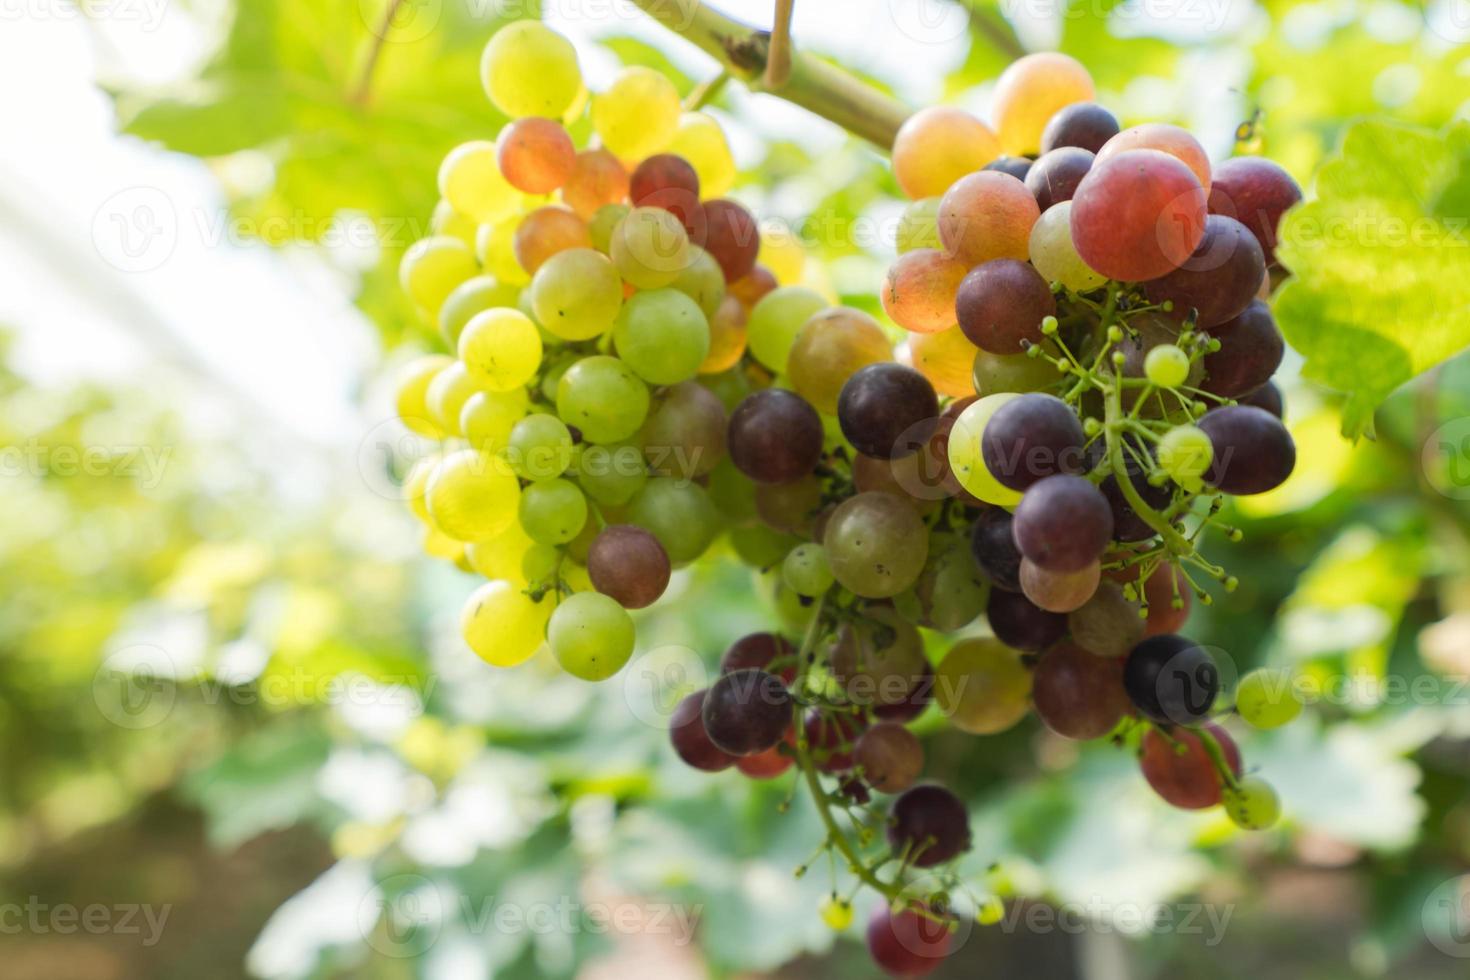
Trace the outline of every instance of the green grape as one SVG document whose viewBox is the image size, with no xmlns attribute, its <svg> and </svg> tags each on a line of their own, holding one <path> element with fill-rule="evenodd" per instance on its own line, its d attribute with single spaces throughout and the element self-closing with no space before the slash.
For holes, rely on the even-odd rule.
<svg viewBox="0 0 1470 980">
<path fill-rule="evenodd" d="M 1161 344 L 1148 351 L 1144 363 L 1145 375 L 1151 383 L 1164 388 L 1176 388 L 1185 383 L 1189 376 L 1191 365 L 1188 354 L 1175 344 Z"/>
<path fill-rule="evenodd" d="M 825 550 L 822 546 L 808 541 L 791 550 L 785 558 L 782 571 L 785 584 L 799 595 L 815 598 L 825 593 L 835 581 Z"/>
<path fill-rule="evenodd" d="M 496 31 L 484 49 L 480 63 L 481 80 L 488 98 L 502 113 L 514 119 L 529 116 L 559 119 L 573 106 L 582 92 L 582 78 L 575 49 L 571 42 L 537 20 L 515 20 Z"/>
<path fill-rule="evenodd" d="M 1021 661 L 1020 654 L 992 638 L 971 638 L 957 642 L 936 668 L 934 692 L 937 704 L 955 727 L 970 734 L 989 735 L 1009 729 L 1022 719 L 1030 709 L 1031 673 Z"/>
<path fill-rule="evenodd" d="M 834 510 L 827 522 L 823 541 L 831 567 L 837 581 L 854 594 L 867 598 L 885 598 L 897 595 L 913 585 L 925 565 L 928 552 L 928 530 L 912 507 L 897 496 L 880 492 L 864 492 L 848 498 Z"/>
<path fill-rule="evenodd" d="M 678 128 L 682 107 L 677 89 L 663 74 L 643 66 L 630 66 L 621 71 L 607 90 L 592 99 L 591 119 L 595 130 L 608 150 L 623 159 L 638 160 L 660 152 L 671 142 Z"/>
<path fill-rule="evenodd" d="M 1170 430 L 1158 441 L 1157 456 L 1160 467 L 1176 482 L 1187 489 L 1198 486 L 1200 477 L 1208 470 L 1213 459 L 1213 445 L 1205 432 L 1193 425 L 1180 425 Z"/>
<path fill-rule="evenodd" d="M 606 444 L 625 441 L 639 430 L 647 416 L 651 396 L 645 383 L 621 359 L 597 354 L 578 361 L 564 373 L 558 385 L 556 402 L 558 414 L 567 424 L 576 426 L 589 442 Z"/>
<path fill-rule="evenodd" d="M 403 496 L 413 514 L 421 521 L 432 528 L 432 520 L 427 508 L 426 490 L 428 482 L 441 457 L 437 455 L 423 456 L 415 461 L 403 480 L 402 487 Z"/>
<path fill-rule="evenodd" d="M 502 282 L 520 287 L 527 285 L 532 279 L 521 265 L 514 248 L 515 237 L 522 220 L 520 214 L 499 221 L 480 225 L 476 239 L 476 255 L 486 271 Z"/>
<path fill-rule="evenodd" d="M 573 453 L 573 439 L 566 425 L 559 419 L 549 414 L 535 413 L 516 422 L 510 434 L 506 455 L 514 472 L 522 478 L 533 481 L 549 480 L 560 476 L 570 465 Z"/>
<path fill-rule="evenodd" d="M 630 210 L 614 228 L 610 242 L 609 253 L 616 270 L 623 279 L 640 289 L 649 290 L 667 287 L 676 281 L 690 261 L 690 245 L 687 231 L 676 216 L 662 208 L 638 207 Z"/>
<path fill-rule="evenodd" d="M 706 551 L 720 530 L 719 513 L 702 487 L 681 478 L 651 478 L 629 504 L 628 520 L 652 533 L 663 546 L 674 566 L 681 566 L 693 561 Z"/>
<path fill-rule="evenodd" d="M 1240 779 L 1235 787 L 1225 786 L 1222 791 L 1222 802 L 1226 813 L 1232 822 L 1242 829 L 1255 831 L 1268 829 L 1276 824 L 1280 818 L 1281 808 L 1279 797 L 1271 785 L 1260 777 L 1248 776 Z"/>
<path fill-rule="evenodd" d="M 842 686 L 847 699 L 856 704 L 894 705 L 905 701 L 927 674 L 929 667 L 920 632 L 890 607 L 874 606 L 864 610 L 863 617 L 844 623 L 832 642 L 829 659 L 832 674 Z"/>
<path fill-rule="evenodd" d="M 552 652 L 563 669 L 574 676 L 587 681 L 601 681 L 614 675 L 627 663 L 634 649 L 635 627 L 631 616 L 612 598 L 594 591 L 575 594 L 563 600 L 550 617 L 547 638 Z"/>
<path fill-rule="evenodd" d="M 576 353 L 566 353 L 557 357 L 555 361 L 550 361 L 543 372 L 539 387 L 541 397 L 549 404 L 554 404 L 560 380 L 567 370 L 582 357 Z"/>
<path fill-rule="evenodd" d="M 729 532 L 730 544 L 743 564 L 756 569 L 772 569 L 783 561 L 785 556 L 791 549 L 800 544 L 801 540 L 793 535 L 778 531 L 763 524 L 732 527 Z"/>
<path fill-rule="evenodd" d="M 465 551 L 466 558 L 474 571 L 491 580 L 503 579 L 523 587 L 528 584 L 522 571 L 523 559 L 534 543 L 518 522 L 512 522 L 502 533 L 483 542 L 475 542 L 467 545 Z"/>
<path fill-rule="evenodd" d="M 465 327 L 459 342 L 459 355 L 477 385 L 492 391 L 503 392 L 525 385 L 534 375 L 542 360 L 543 344 L 535 324 L 519 311 L 506 308 L 496 308 L 476 314 Z"/>
<path fill-rule="evenodd" d="M 576 538 L 587 521 L 588 509 L 586 498 L 576 485 L 566 479 L 551 479 L 530 484 L 522 491 L 518 512 L 520 523 L 532 540 L 540 544 L 564 544 Z"/>
<path fill-rule="evenodd" d="M 975 391 L 982 396 L 1005 392 L 1024 393 L 1040 390 L 1055 383 L 1060 375 L 1051 363 L 1039 357 L 1034 358 L 1025 354 L 999 355 L 978 349 L 974 359 L 972 377 Z"/>
<path fill-rule="evenodd" d="M 1085 292 L 1098 288 L 1107 281 L 1105 277 L 1095 272 L 1082 261 L 1073 242 L 1071 231 L 1071 201 L 1063 201 L 1046 210 L 1031 229 L 1029 241 L 1029 255 L 1032 264 L 1047 282 L 1058 282 L 1074 292 Z"/>
<path fill-rule="evenodd" d="M 426 392 L 425 404 L 434 419 L 445 433 L 454 436 L 463 436 L 459 419 L 465 403 L 480 390 L 461 362 L 456 361 L 435 375 Z"/>
<path fill-rule="evenodd" d="M 514 285 L 502 282 L 492 275 L 477 275 L 463 282 L 448 295 L 440 309 L 438 320 L 441 333 L 452 350 L 457 348 L 459 336 L 471 318 L 476 314 L 495 307 L 515 307 L 519 304 L 521 289 Z"/>
<path fill-rule="evenodd" d="M 826 899 L 821 905 L 820 914 L 825 924 L 834 931 L 839 932 L 846 931 L 851 925 L 854 917 L 852 905 L 847 901 L 834 895 Z"/>
<path fill-rule="evenodd" d="M 610 329 L 623 303 L 623 285 L 607 257 L 590 248 L 574 248 L 557 253 L 541 265 L 531 282 L 530 301 L 536 320 L 550 333 L 563 340 L 580 341 L 595 338 Z"/>
<path fill-rule="evenodd" d="M 639 446 L 630 444 L 614 445 L 583 444 L 576 460 L 578 482 L 591 499 L 605 506 L 619 507 L 628 503 L 647 482 L 648 474 L 643 452 Z"/>
<path fill-rule="evenodd" d="M 1259 729 L 1268 730 L 1284 726 L 1300 715 L 1303 706 L 1291 671 L 1261 667 L 1242 677 L 1236 690 L 1236 709 L 1247 723 Z"/>
<path fill-rule="evenodd" d="M 627 365 L 644 380 L 654 385 L 673 385 L 694 378 L 709 349 L 709 328 L 707 320 L 694 300 L 675 289 L 656 289 L 635 294 L 622 309 L 613 328 L 614 341 L 618 354 Z"/>
<path fill-rule="evenodd" d="M 705 250 L 696 245 L 690 245 L 689 262 L 669 287 L 695 300 L 708 322 L 714 318 L 727 294 L 723 270 L 717 261 Z"/>
<path fill-rule="evenodd" d="M 428 390 L 436 377 L 455 363 L 453 359 L 443 355 L 424 355 L 405 365 L 398 375 L 395 396 L 395 409 L 402 424 L 413 432 L 434 439 L 443 438 L 444 432 L 436 421 L 436 415 L 427 404 Z"/>
<path fill-rule="evenodd" d="M 491 224 L 502 221 L 517 213 L 522 204 L 523 195 L 506 181 L 499 169 L 495 143 L 479 140 L 458 145 L 445 156 L 438 171 L 438 186 L 441 196 L 458 212 L 480 224 Z"/>
<path fill-rule="evenodd" d="M 471 248 L 475 248 L 478 225 L 473 218 L 457 212 L 447 200 L 440 199 L 436 204 L 430 220 L 430 230 L 433 235 L 443 235 L 458 238 Z"/>
<path fill-rule="evenodd" d="M 433 523 L 442 532 L 458 541 L 467 542 L 484 541 L 501 533 L 515 518 L 521 495 L 519 483 L 502 461 L 472 449 L 465 449 L 447 455 L 435 469 L 428 482 L 426 500 Z"/>
<path fill-rule="evenodd" d="M 562 565 L 563 552 L 552 544 L 534 543 L 521 556 L 521 570 L 523 576 L 532 587 L 549 587 L 554 585 L 559 570 Z"/>
<path fill-rule="evenodd" d="M 434 322 L 446 299 L 454 289 L 479 272 L 474 253 L 460 239 L 447 236 L 431 236 L 414 243 L 404 254 L 399 267 L 401 287 L 409 296 Z"/>
<path fill-rule="evenodd" d="M 928 560 L 913 588 L 921 625 L 949 632 L 955 632 L 972 622 L 985 611 L 991 588 L 978 567 L 968 538 L 960 535 L 935 534 L 930 543 Z"/>
<path fill-rule="evenodd" d="M 473 447 L 484 453 L 493 454 L 507 446 L 514 426 L 526 413 L 530 401 L 525 389 L 519 387 L 506 392 L 477 392 L 468 399 L 461 410 L 459 424 L 461 433 Z"/>
<path fill-rule="evenodd" d="M 755 488 L 753 483 L 736 468 L 728 455 L 723 455 L 711 471 L 708 486 L 709 497 L 724 518 L 732 524 L 740 524 L 753 520 L 756 515 Z"/>
<path fill-rule="evenodd" d="M 629 205 L 620 203 L 606 204 L 597 210 L 589 222 L 589 233 L 595 249 L 605 255 L 611 252 L 613 233 L 632 209 Z"/>
<path fill-rule="evenodd" d="M 827 302 L 820 294 L 809 288 L 797 286 L 784 286 L 776 289 L 764 296 L 751 311 L 747 326 L 747 340 L 750 353 L 764 366 L 780 374 L 786 371 L 788 357 L 803 326 L 816 314 L 827 307 Z"/>
<path fill-rule="evenodd" d="M 939 250 L 943 247 L 939 238 L 938 227 L 939 197 L 928 197 L 910 203 L 901 216 L 896 233 L 896 250 L 901 254 L 921 248 Z"/>
<path fill-rule="evenodd" d="M 966 490 L 982 501 L 1004 507 L 1014 507 L 1021 500 L 1021 493 L 1000 483 L 985 465 L 981 451 L 981 441 L 986 424 L 999 408 L 1020 395 L 1010 392 L 1002 392 L 984 396 L 967 407 L 956 420 L 950 434 L 947 453 L 952 472 Z"/>
<path fill-rule="evenodd" d="M 529 659 L 542 646 L 553 603 L 548 599 L 534 601 L 512 582 L 503 581 L 489 581 L 477 589 L 466 602 L 461 613 L 461 633 L 466 643 L 475 654 L 492 666 L 513 667 Z"/>
<path fill-rule="evenodd" d="M 728 370 L 702 377 L 699 381 L 718 397 L 728 413 L 733 411 L 753 390 L 752 381 L 745 371 L 736 366 Z"/>
</svg>

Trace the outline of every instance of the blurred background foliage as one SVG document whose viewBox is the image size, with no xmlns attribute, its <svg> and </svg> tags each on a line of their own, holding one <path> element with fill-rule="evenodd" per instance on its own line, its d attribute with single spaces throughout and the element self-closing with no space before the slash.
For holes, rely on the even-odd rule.
<svg viewBox="0 0 1470 980">
<path fill-rule="evenodd" d="M 328 0 L 237 0 L 191 10 L 215 42 L 196 70 L 167 84 L 101 76 L 122 133 L 208 164 L 232 216 L 257 241 L 327 272 L 375 332 L 356 385 L 361 426 L 343 445 L 310 445 L 204 399 L 211 380 L 160 362 L 127 381 L 47 383 L 26 377 L 0 347 L 0 443 L 43 463 L 6 467 L 0 525 L 0 886 L 54 903 L 145 902 L 173 908 L 159 944 L 121 935 L 8 937 L 8 976 L 460 977 L 866 975 L 859 944 L 831 935 L 814 911 L 830 884 L 825 867 L 793 879 L 821 834 L 801 799 L 784 813 L 785 788 L 693 773 L 673 762 L 645 673 L 685 661 L 648 659 L 599 688 L 566 678 L 544 661 L 496 674 L 462 649 L 453 622 L 473 580 L 426 558 L 383 455 L 356 442 L 388 413 L 380 379 L 392 363 L 441 343 L 397 293 L 399 254 L 428 228 L 439 158 L 462 140 L 492 137 L 502 122 L 479 89 L 477 55 L 504 12 L 455 0 L 399 8 L 387 43 L 377 43 L 385 4 Z M 1420 451 L 1442 425 L 1470 417 L 1470 361 L 1458 357 L 1398 389 L 1376 413 L 1375 439 L 1345 439 L 1342 397 L 1287 372 L 1289 416 L 1302 456 L 1286 486 L 1233 508 L 1244 542 L 1215 548 L 1242 588 L 1195 612 L 1187 631 L 1245 668 L 1290 663 L 1322 683 L 1324 702 L 1279 734 L 1237 732 L 1247 757 L 1282 790 L 1288 820 L 1272 833 L 1243 838 L 1220 816 L 1179 813 L 1153 798 L 1126 752 L 1061 742 L 1031 722 L 985 742 L 926 723 L 930 769 L 971 799 L 977 840 L 967 868 L 1002 882 L 1016 906 L 1049 901 L 1137 908 L 1192 895 L 1235 913 L 1222 938 L 1179 931 L 1123 938 L 1105 921 L 1077 934 L 979 926 L 944 975 L 1033 973 L 1048 977 L 1463 977 L 1463 964 L 1425 943 L 1425 906 L 1439 884 L 1470 868 L 1470 694 L 1458 679 L 1470 675 L 1470 502 L 1435 490 Z M 977 2 L 949 5 L 955 56 L 945 68 L 856 63 L 798 18 L 799 43 L 847 62 L 907 98 L 982 106 L 995 75 L 1020 50 L 1052 46 L 1082 58 L 1125 123 L 1161 118 L 1193 127 L 1217 157 L 1240 145 L 1280 160 L 1308 187 L 1351 123 L 1370 115 L 1437 129 L 1466 118 L 1470 52 L 1435 27 L 1451 6 L 1279 1 L 1199 3 L 1200 23 L 1151 21 L 1138 4 L 1099 2 L 1020 8 Z M 735 194 L 802 245 L 766 257 L 844 301 L 872 310 L 889 243 L 845 231 L 891 223 L 901 205 L 884 161 L 870 149 L 731 85 L 714 104 L 743 165 Z M 732 638 L 772 621 L 767 589 L 730 560 L 686 573 L 640 625 L 641 650 L 688 649 L 709 665 Z M 588 903 L 675 901 L 701 910 L 692 945 L 667 935 L 487 929 L 487 908 L 566 900 Z M 631 9 L 587 28 L 602 41 L 596 59 L 658 66 L 686 93 L 712 70 L 677 39 L 644 28 Z M 407 932 L 378 912 L 405 892 L 439 912 Z M 363 220 L 377 230 L 371 248 L 343 248 L 333 235 Z"/>
</svg>

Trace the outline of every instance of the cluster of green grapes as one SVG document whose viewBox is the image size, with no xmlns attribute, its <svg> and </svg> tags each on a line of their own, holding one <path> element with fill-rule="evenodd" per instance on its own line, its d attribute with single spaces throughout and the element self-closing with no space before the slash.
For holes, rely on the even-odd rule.
<svg viewBox="0 0 1470 980">
<path fill-rule="evenodd" d="M 794 769 L 817 805 L 851 888 L 834 887 L 823 917 L 845 930 L 860 887 L 885 896 L 866 933 L 874 961 L 897 976 L 928 972 L 948 954 L 967 895 L 980 922 L 994 920 L 997 897 L 970 897 L 954 866 L 971 845 L 966 806 L 949 788 L 923 780 L 924 746 L 908 725 L 933 707 L 964 733 L 995 734 L 1035 713 L 1067 739 L 1111 737 L 1137 747 L 1147 782 L 1181 808 L 1219 806 L 1247 829 L 1273 824 L 1279 807 L 1270 786 L 1243 773 L 1236 745 L 1215 722 L 1221 675 L 1211 654 L 1177 634 L 1202 575 L 1234 583 L 1195 549 L 1227 493 L 1261 493 L 1283 482 L 1295 462 L 1272 375 L 1283 348 L 1266 306 L 1277 220 L 1301 194 L 1281 169 L 1244 157 L 1213 167 L 1188 132 L 1159 124 L 1121 130 L 1079 63 L 1055 54 L 1024 57 L 1000 78 L 991 127 L 958 109 L 930 108 L 911 117 L 893 146 L 894 175 L 910 197 L 881 304 L 896 327 L 770 273 L 753 215 L 726 198 L 735 168 L 717 123 L 682 109 L 673 85 L 652 70 L 631 67 L 587 103 L 573 45 L 537 22 L 515 22 L 489 40 L 482 67 L 488 96 L 512 121 L 494 141 L 461 145 L 443 161 L 435 232 L 404 256 L 402 286 L 458 354 L 415 361 L 398 390 L 402 422 L 441 447 L 408 474 L 408 496 L 435 552 L 486 578 L 461 615 L 466 644 L 490 664 L 513 667 L 546 648 L 566 672 L 593 681 L 613 676 L 635 651 L 634 611 L 658 601 L 676 570 L 723 543 L 755 572 L 776 606 L 781 628 L 744 637 L 725 651 L 712 685 L 686 694 L 669 717 L 672 748 L 691 767 L 773 780 Z M 1277 726 L 1300 710 L 1288 676 L 1258 671 L 1237 685 L 1236 708 L 1252 725 Z M 937 665 L 925 653 L 933 634 L 959 634 Z M 571 133 L 591 130 L 598 145 L 578 152 Z"/>
</svg>

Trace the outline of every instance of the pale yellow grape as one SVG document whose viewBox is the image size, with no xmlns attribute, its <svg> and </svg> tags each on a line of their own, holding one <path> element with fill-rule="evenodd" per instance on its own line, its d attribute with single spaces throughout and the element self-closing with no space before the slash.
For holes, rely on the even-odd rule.
<svg viewBox="0 0 1470 980">
<path fill-rule="evenodd" d="M 985 426 L 999 408 L 1020 394 L 1011 392 L 1001 392 L 982 397 L 965 409 L 956 420 L 948 441 L 948 457 L 952 471 L 963 487 L 973 495 L 985 502 L 1009 508 L 1015 506 L 1021 500 L 1021 493 L 999 483 L 984 464 L 980 445 Z"/>
<path fill-rule="evenodd" d="M 425 397 L 425 404 L 432 418 L 445 433 L 454 436 L 463 436 L 460 424 L 460 416 L 466 402 L 476 393 L 481 390 L 462 363 L 455 361 L 437 373 L 429 385 Z"/>
<path fill-rule="evenodd" d="M 432 438 L 442 438 L 444 433 L 427 404 L 427 395 L 430 384 L 439 373 L 454 363 L 454 359 L 444 355 L 426 355 L 416 359 L 403 367 L 397 376 L 395 406 L 399 419 L 411 431 Z"/>
<path fill-rule="evenodd" d="M 687 232 L 678 218 L 667 210 L 654 207 L 637 207 L 628 212 L 613 230 L 610 245 L 610 256 L 619 276 L 640 289 L 651 290 L 665 287 L 674 283 L 690 262 L 690 245 Z"/>
<path fill-rule="evenodd" d="M 516 20 L 498 30 L 486 45 L 481 58 L 481 81 L 489 100 L 504 114 L 513 118 L 528 116 L 561 117 L 575 105 L 582 90 L 582 79 L 575 48 L 572 43 L 537 20 Z"/>
<path fill-rule="evenodd" d="M 992 99 L 992 119 L 1001 144 L 1006 153 L 1013 155 L 1035 154 L 1039 151 L 1042 133 L 1046 125 L 1057 111 L 1073 103 L 1093 100 L 1095 92 L 1093 82 L 1085 67 L 1075 59 L 1057 52 L 1042 52 L 1025 56 L 1012 63 L 998 79 Z"/>
<path fill-rule="evenodd" d="M 622 70 L 607 90 L 593 97 L 591 115 L 594 128 L 604 144 L 612 153 L 625 160 L 638 160 L 659 152 L 666 148 L 676 134 L 682 109 L 678 93 L 672 82 L 659 72 L 643 66 L 630 66 Z"/>
<path fill-rule="evenodd" d="M 508 465 L 496 457 L 471 449 L 464 449 L 445 456 L 436 467 L 428 482 L 427 493 L 428 510 L 435 526 L 449 536 L 463 542 L 485 541 L 501 533 L 516 519 L 521 493 L 519 484 Z"/>
<path fill-rule="evenodd" d="M 461 631 L 466 644 L 482 659 L 494 667 L 515 667 L 531 658 L 545 642 L 546 627 L 555 603 L 545 596 L 537 603 L 524 593 L 519 585 L 503 580 L 489 581 L 476 590 L 466 602 L 461 615 Z"/>
<path fill-rule="evenodd" d="M 702 196 L 707 199 L 723 198 L 733 186 L 737 176 L 737 167 L 723 129 L 714 118 L 703 112 L 691 112 L 682 114 L 676 132 L 667 150 L 684 158 L 694 168 L 699 179 Z"/>
<path fill-rule="evenodd" d="M 1070 217 L 1072 202 L 1066 201 L 1054 205 L 1042 214 L 1032 228 L 1028 244 L 1031 263 L 1047 282 L 1058 282 L 1074 292 L 1085 292 L 1102 286 L 1107 280 L 1087 266 L 1078 254 L 1071 235 Z"/>
<path fill-rule="evenodd" d="M 588 340 L 603 334 L 612 327 L 623 302 L 623 285 L 608 257 L 591 248 L 573 248 L 554 255 L 537 270 L 531 285 L 531 303 L 536 320 L 552 335 L 568 341 Z"/>
<path fill-rule="evenodd" d="M 521 207 L 522 195 L 506 181 L 499 169 L 496 144 L 490 141 L 480 140 L 461 144 L 449 152 L 441 163 L 438 173 L 438 186 L 441 196 L 456 211 L 477 222 L 496 222 L 513 214 Z"/>
<path fill-rule="evenodd" d="M 928 379 L 940 394 L 955 397 L 965 397 L 975 394 L 973 378 L 973 365 L 978 349 L 964 334 L 960 327 L 956 326 L 936 333 L 911 333 L 907 345 L 911 365 Z"/>
<path fill-rule="evenodd" d="M 402 491 L 412 513 L 427 525 L 433 526 L 427 507 L 427 484 L 440 459 L 438 455 L 419 458 L 409 470 L 402 484 Z"/>
<path fill-rule="evenodd" d="M 973 734 L 994 734 L 1011 728 L 1027 714 L 1030 706 L 1031 674 L 1022 662 L 1018 653 L 992 638 L 973 638 L 960 641 L 947 654 L 936 669 L 934 690 L 936 703 L 957 729 Z"/>
<path fill-rule="evenodd" d="M 506 308 L 495 308 L 478 314 L 469 321 L 460 337 L 459 355 L 475 382 L 488 390 L 502 392 L 525 385 L 534 375 L 542 360 L 543 348 L 540 334 L 531 319 L 519 311 Z"/>
<path fill-rule="evenodd" d="M 430 557 L 443 561 L 458 562 L 463 556 L 465 547 L 464 543 L 454 539 L 432 526 L 426 529 L 423 544 L 423 551 Z"/>
<path fill-rule="evenodd" d="M 460 428 L 463 435 L 473 447 L 487 453 L 497 452 L 507 447 L 513 426 L 526 415 L 529 407 L 529 397 L 524 387 L 517 387 L 505 392 L 480 392 L 472 396 L 461 409 Z"/>
<path fill-rule="evenodd" d="M 502 579 L 523 588 L 527 584 L 521 568 L 524 554 L 534 544 L 518 522 L 512 522 L 504 531 L 487 541 L 467 544 L 464 555 L 475 572 L 491 580 Z"/>
<path fill-rule="evenodd" d="M 454 289 L 479 272 L 474 253 L 460 239 L 449 236 L 430 236 L 415 243 L 405 252 L 399 267 L 400 283 L 405 292 L 434 322 L 444 301 Z"/>
<path fill-rule="evenodd" d="M 805 268 L 806 256 L 805 249 L 795 235 L 788 230 L 763 228 L 760 233 L 760 246 L 758 254 L 758 262 L 769 270 L 780 285 L 793 285 L 802 281 Z"/>
<path fill-rule="evenodd" d="M 956 107 L 932 106 L 918 111 L 901 125 L 894 142 L 892 156 L 895 177 L 906 195 L 913 199 L 942 195 L 955 181 L 982 168 L 1001 155 L 1000 143 L 989 127 L 969 113 Z"/>
<path fill-rule="evenodd" d="M 517 214 L 497 223 L 482 224 L 479 228 L 476 241 L 476 253 L 485 270 L 501 282 L 509 285 L 523 286 L 529 283 L 531 278 L 519 262 L 514 250 L 515 236 L 523 217 Z"/>
<path fill-rule="evenodd" d="M 477 223 L 474 219 L 455 210 L 447 200 L 439 199 L 431 216 L 430 229 L 434 235 L 445 235 L 458 238 L 471 248 L 475 248 L 476 243 Z"/>
<path fill-rule="evenodd" d="M 441 334 L 452 348 L 457 348 L 458 338 L 464 327 L 475 314 L 494 307 L 513 307 L 517 305 L 520 294 L 520 287 L 502 282 L 492 275 L 478 275 L 460 284 L 446 299 L 440 309 L 438 320 Z"/>
</svg>

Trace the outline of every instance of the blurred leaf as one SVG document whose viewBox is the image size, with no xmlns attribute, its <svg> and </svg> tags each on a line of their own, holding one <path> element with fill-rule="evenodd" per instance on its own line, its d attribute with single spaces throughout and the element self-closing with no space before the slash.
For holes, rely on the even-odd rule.
<svg viewBox="0 0 1470 980">
<path fill-rule="evenodd" d="M 188 777 L 182 785 L 182 794 L 203 810 L 209 819 L 208 830 L 211 841 L 221 847 L 233 847 L 265 831 L 284 828 L 301 820 L 323 805 L 316 789 L 316 774 L 328 757 L 329 741 L 318 731 L 303 725 L 279 724 L 236 743 L 212 764 Z"/>
</svg>

